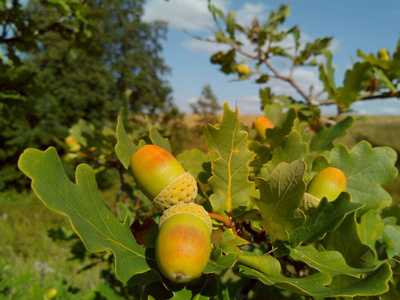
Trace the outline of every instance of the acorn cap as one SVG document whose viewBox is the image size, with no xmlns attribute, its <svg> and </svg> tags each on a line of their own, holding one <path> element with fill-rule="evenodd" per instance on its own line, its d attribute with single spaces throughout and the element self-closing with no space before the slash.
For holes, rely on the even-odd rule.
<svg viewBox="0 0 400 300">
<path fill-rule="evenodd" d="M 156 207 L 163 211 L 181 202 L 186 203 L 193 202 L 196 197 L 198 192 L 196 179 L 189 173 L 185 172 L 177 178 L 171 183 L 154 198 L 153 201 Z"/>
<path fill-rule="evenodd" d="M 181 202 L 177 204 L 170 207 L 169 209 L 165 210 L 160 219 L 158 227 L 161 228 L 162 224 L 169 218 L 178 214 L 190 214 L 203 220 L 206 224 L 209 229 L 209 233 L 211 234 L 212 230 L 212 224 L 211 219 L 208 213 L 204 208 L 204 207 L 200 205 L 193 202 L 185 203 L 186 202 Z"/>
<path fill-rule="evenodd" d="M 135 182 L 139 188 L 149 199 L 153 199 L 158 195 L 170 184 L 181 175 L 186 172 L 185 170 L 172 154 L 166 150 L 156 145 L 145 145 L 137 150 L 131 157 L 130 166 Z"/>
<path fill-rule="evenodd" d="M 306 192 L 304 195 L 302 203 L 300 207 L 305 213 L 310 213 L 316 209 L 316 208 L 319 204 L 321 200 L 321 199 L 318 198 Z"/>
</svg>

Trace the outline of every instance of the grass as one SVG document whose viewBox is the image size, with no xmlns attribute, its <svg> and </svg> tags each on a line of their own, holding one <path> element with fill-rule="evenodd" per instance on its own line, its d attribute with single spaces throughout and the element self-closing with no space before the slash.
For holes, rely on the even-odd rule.
<svg viewBox="0 0 400 300">
<path fill-rule="evenodd" d="M 42 204 L 33 193 L 16 194 L 9 193 L 0 195 L 0 256 L 6 263 L 15 276 L 28 272 L 33 273 L 33 281 L 41 283 L 46 288 L 50 288 L 53 282 L 65 278 L 71 285 L 80 289 L 83 295 L 92 290 L 101 280 L 99 273 L 102 266 L 99 265 L 82 273 L 77 272 L 83 266 L 77 262 L 66 262 L 71 256 L 69 242 L 55 242 L 46 234 L 49 229 L 60 226 L 70 229 L 69 223 L 66 218 L 51 211 Z M 400 153 L 400 140 L 397 135 L 400 130 L 400 117 L 370 117 L 364 121 L 357 121 L 347 137 L 342 142 L 350 148 L 360 140 L 367 140 L 374 146 L 389 146 Z M 395 202 L 400 205 L 400 179 L 398 178 L 393 182 L 384 186 L 392 196 Z M 115 190 L 111 189 L 100 193 L 101 200 L 109 203 L 115 200 Z M 245 125 L 250 126 L 257 115 L 248 115 L 239 117 Z M 187 115 L 188 126 L 190 127 L 194 119 Z"/>
<path fill-rule="evenodd" d="M 35 282 L 40 284 L 43 288 L 48 289 L 57 281 L 65 279 L 70 285 L 79 289 L 85 294 L 92 290 L 100 282 L 99 273 L 101 266 L 97 266 L 82 273 L 77 272 L 82 266 L 80 263 L 71 261 L 67 263 L 66 262 L 71 256 L 69 242 L 57 241 L 53 241 L 47 234 L 47 230 L 60 226 L 64 226 L 69 229 L 70 227 L 68 220 L 64 217 L 51 211 L 41 203 L 37 197 L 32 193 L 27 193 L 19 195 L 7 194 L 0 195 L 0 256 L 9 267 L 14 277 L 18 277 L 27 272 L 32 273 L 33 280 L 25 283 L 28 285 Z"/>
</svg>

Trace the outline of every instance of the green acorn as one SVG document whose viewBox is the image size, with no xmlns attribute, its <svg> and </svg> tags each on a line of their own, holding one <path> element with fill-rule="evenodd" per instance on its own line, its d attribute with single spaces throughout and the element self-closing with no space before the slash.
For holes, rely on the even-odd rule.
<svg viewBox="0 0 400 300">
<path fill-rule="evenodd" d="M 198 277 L 203 271 L 207 264 L 211 249 L 211 235 L 212 225 L 210 217 L 203 207 L 195 203 L 179 203 L 166 210 L 160 218 L 158 234 L 155 247 L 155 253 L 157 264 L 162 274 L 170 280 L 179 283 L 184 283 L 192 280 Z"/>
<path fill-rule="evenodd" d="M 195 179 L 191 174 L 187 173 L 173 155 L 161 147 L 153 145 L 145 145 L 136 151 L 131 157 L 130 166 L 133 176 L 139 188 L 148 198 L 152 199 L 156 207 L 163 211 L 180 202 L 193 202 L 197 195 L 197 183 Z"/>
<path fill-rule="evenodd" d="M 332 167 L 328 167 L 319 172 L 312 180 L 308 186 L 305 195 L 304 195 L 302 207 L 307 212 L 309 212 L 318 206 L 320 201 L 324 196 L 330 202 L 338 198 L 341 192 L 347 191 L 346 190 L 347 183 L 345 174 L 341 170 L 337 168 Z"/>
</svg>

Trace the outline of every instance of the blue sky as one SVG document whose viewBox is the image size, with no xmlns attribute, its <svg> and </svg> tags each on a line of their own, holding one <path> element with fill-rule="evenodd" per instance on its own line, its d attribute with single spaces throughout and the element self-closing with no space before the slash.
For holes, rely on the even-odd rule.
<svg viewBox="0 0 400 300">
<path fill-rule="evenodd" d="M 392 54 L 400 38 L 400 1 L 378 0 L 346 0 L 326 1 L 320 0 L 286 1 L 264 1 L 214 0 L 214 4 L 225 12 L 236 11 L 237 20 L 242 24 L 249 25 L 252 18 L 256 16 L 261 21 L 265 21 L 271 10 L 275 10 L 282 4 L 291 3 L 291 14 L 284 24 L 284 28 L 289 28 L 296 24 L 300 28 L 305 42 L 320 37 L 333 36 L 331 48 L 334 55 L 333 61 L 337 86 L 342 83 L 346 69 L 352 65 L 352 60 L 358 60 L 357 49 L 362 49 L 364 53 L 376 53 L 381 48 L 387 48 Z M 241 114 L 261 114 L 258 94 L 261 85 L 255 84 L 253 80 L 243 81 L 232 81 L 237 77 L 224 75 L 218 70 L 218 66 L 210 63 L 210 56 L 221 48 L 216 44 L 198 41 L 182 31 L 185 29 L 194 34 L 206 37 L 212 36 L 209 28 L 214 24 L 207 8 L 207 0 L 146 0 L 144 21 L 162 20 L 167 21 L 169 26 L 168 39 L 163 45 L 166 64 L 171 67 L 172 71 L 168 79 L 173 89 L 173 98 L 178 107 L 187 114 L 191 112 L 190 103 L 198 99 L 204 85 L 210 84 L 220 103 L 229 102 L 231 108 L 237 105 Z M 400 101 L 395 99 L 379 101 L 365 101 L 351 107 L 360 114 L 400 114 Z M 323 86 L 318 79 L 317 69 L 307 68 L 299 71 L 295 76 L 301 86 L 306 87 L 313 83 L 316 89 Z M 280 82 L 270 82 L 273 91 L 297 96 L 290 87 Z M 282 72 L 290 65 L 281 61 L 278 66 Z M 323 112 L 330 113 L 335 111 L 326 107 Z"/>
</svg>

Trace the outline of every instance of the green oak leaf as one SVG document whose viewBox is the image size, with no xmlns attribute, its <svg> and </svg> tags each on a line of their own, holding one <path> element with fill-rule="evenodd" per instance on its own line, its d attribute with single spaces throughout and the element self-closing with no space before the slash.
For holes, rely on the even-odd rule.
<svg viewBox="0 0 400 300">
<path fill-rule="evenodd" d="M 221 241 L 219 246 L 222 250 L 223 252 L 227 254 L 234 253 L 242 253 L 242 252 L 238 247 L 242 246 L 250 243 L 236 234 L 235 234 L 232 229 L 227 229 L 229 230 L 224 231 L 222 235 Z"/>
<path fill-rule="evenodd" d="M 296 248 L 290 248 L 290 255 L 293 259 L 297 261 L 301 261 L 321 272 L 328 274 L 332 277 L 344 274 L 359 277 L 363 274 L 369 273 L 375 269 L 374 267 L 368 268 L 354 268 L 348 265 L 347 264 L 343 256 L 340 252 L 336 251 L 322 251 L 320 252 L 312 246 L 300 246 Z"/>
<path fill-rule="evenodd" d="M 269 119 L 275 126 L 281 126 L 283 122 L 285 119 L 285 113 L 283 113 L 283 109 L 282 105 L 278 102 L 271 102 L 273 103 L 266 104 L 263 109 L 265 117 Z"/>
<path fill-rule="evenodd" d="M 149 127 L 149 137 L 153 145 L 156 145 L 166 150 L 170 153 L 172 153 L 171 149 L 171 145 L 169 139 L 165 138 L 162 137 L 162 136 L 153 124 L 152 125 L 148 117 L 146 115 L 146 121 Z"/>
<path fill-rule="evenodd" d="M 353 68 L 346 71 L 344 81 L 344 85 L 337 89 L 337 95 L 336 101 L 339 106 L 345 108 L 349 107 L 352 103 L 358 99 L 360 91 L 364 89 L 368 80 L 373 76 L 373 72 L 370 64 L 366 62 L 358 62 L 353 65 Z"/>
<path fill-rule="evenodd" d="M 198 278 L 192 281 L 187 284 L 182 284 L 169 282 L 163 282 L 159 281 L 150 283 L 144 286 L 141 297 L 141 299 L 170 299 L 179 300 L 196 299 L 203 300 L 208 299 L 217 295 L 218 291 L 218 281 L 216 275 L 205 275 Z"/>
<path fill-rule="evenodd" d="M 246 276 L 256 279 L 267 285 L 273 285 L 279 288 L 297 293 L 299 294 L 312 296 L 317 299 L 322 299 L 332 297 L 344 297 L 367 296 L 379 295 L 388 291 L 388 283 L 392 276 L 392 272 L 389 263 L 384 263 L 372 273 L 362 278 L 354 278 L 353 282 L 346 286 L 336 288 L 328 285 L 331 283 L 331 278 L 328 274 L 322 273 L 317 273 L 301 278 L 290 278 L 279 275 L 274 276 L 265 274 L 263 272 L 244 266 L 240 266 L 240 274 Z"/>
<path fill-rule="evenodd" d="M 324 65 L 322 64 L 319 66 L 320 76 L 321 81 L 324 83 L 324 89 L 328 94 L 330 99 L 335 99 L 337 91 L 336 92 L 336 87 L 334 75 L 335 69 L 332 64 L 332 53 L 328 50 L 322 52 L 326 59 L 326 64 Z"/>
<path fill-rule="evenodd" d="M 224 255 L 222 249 L 218 248 L 211 252 L 209 261 L 206 267 L 202 272 L 206 274 L 211 273 L 215 273 L 220 275 L 224 273 L 233 266 L 236 262 L 238 257 L 238 253 L 231 253 L 227 255 Z"/>
<path fill-rule="evenodd" d="M 130 165 L 130 160 L 132 156 L 138 148 L 129 137 L 125 130 L 125 128 L 123 124 L 121 115 L 119 115 L 117 121 L 116 133 L 117 137 L 117 143 L 115 146 L 115 151 L 118 158 L 122 164 L 126 169 L 128 169 Z"/>
<path fill-rule="evenodd" d="M 323 151 L 330 150 L 334 147 L 333 142 L 335 140 L 343 138 L 347 135 L 347 130 L 351 128 L 354 122 L 354 118 L 349 116 L 344 119 L 340 121 L 335 125 L 331 127 L 327 128 L 322 128 L 318 133 L 313 136 L 310 146 L 310 151 L 318 153 L 322 153 Z"/>
<path fill-rule="evenodd" d="M 238 260 L 238 264 L 246 266 L 262 272 L 265 274 L 270 275 L 279 275 L 281 271 L 281 266 L 278 260 L 270 255 L 256 255 L 251 252 L 245 252 L 241 255 L 239 255 Z"/>
<path fill-rule="evenodd" d="M 364 205 L 350 201 L 350 195 L 347 193 L 342 193 L 334 202 L 328 202 L 326 198 L 323 198 L 319 204 L 316 210 L 309 214 L 305 223 L 300 227 L 291 232 L 290 233 L 290 242 L 292 246 L 297 246 L 304 242 L 307 243 L 312 243 L 323 238 L 327 232 L 331 231 L 337 228 L 344 219 L 346 215 L 357 210 Z"/>
<path fill-rule="evenodd" d="M 357 268 L 367 268 L 375 266 L 375 254 L 371 248 L 367 245 L 363 244 L 358 234 L 355 216 L 356 212 L 354 212 L 347 215 L 339 226 L 333 231 L 328 232 L 322 242 L 326 250 L 339 251 L 343 255 L 348 265 Z"/>
<path fill-rule="evenodd" d="M 100 252 L 108 250 L 112 251 L 115 257 L 115 270 L 117 277 L 120 281 L 125 282 L 134 275 L 146 272 L 151 269 L 148 263 L 153 263 L 154 259 L 146 256 L 145 249 L 137 244 L 131 232 L 129 219 L 122 223 L 111 213 L 101 201 L 98 195 L 97 185 L 94 172 L 88 165 L 82 164 L 76 168 L 76 184 L 72 183 L 66 175 L 56 150 L 51 147 L 44 152 L 36 149 L 27 149 L 20 157 L 18 164 L 19 169 L 32 179 L 32 188 L 41 201 L 51 210 L 68 217 L 74 230 L 80 237 L 89 252 Z"/>
<path fill-rule="evenodd" d="M 271 174 L 276 167 L 282 162 L 290 163 L 296 160 L 303 159 L 307 157 L 308 151 L 308 146 L 306 143 L 302 142 L 301 137 L 299 132 L 294 130 L 289 134 L 283 138 L 282 142 L 282 146 L 273 150 L 271 160 L 260 169 L 260 175 L 263 179 L 268 180 Z"/>
<path fill-rule="evenodd" d="M 230 110 L 226 102 L 223 106 L 223 115 L 221 123 L 215 126 L 209 124 L 204 131 L 208 148 L 217 158 L 212 161 L 212 176 L 208 181 L 213 191 L 210 201 L 215 211 L 222 215 L 230 214 L 239 215 L 248 207 L 251 202 L 251 196 L 255 189 L 254 183 L 249 181 L 249 165 L 255 155 L 248 148 L 249 141 L 247 132 L 239 129 L 240 123 L 238 119 L 238 112 L 236 107 L 235 113 Z"/>
<path fill-rule="evenodd" d="M 386 246 L 386 251 L 389 258 L 391 258 L 397 255 L 400 255 L 400 226 L 394 225 L 386 225 L 383 231 L 382 238 L 382 239 Z"/>
<path fill-rule="evenodd" d="M 268 128 L 266 131 L 267 141 L 273 148 L 281 146 L 283 142 L 283 138 L 291 132 L 294 122 L 297 117 L 297 114 L 294 108 L 290 108 L 288 111 L 280 116 L 278 123 L 276 123 L 274 128 Z"/>
<path fill-rule="evenodd" d="M 381 218 L 379 210 L 369 210 L 361 216 L 360 221 L 357 226 L 358 233 L 362 242 L 370 247 L 374 251 L 376 256 L 378 256 L 375 247 L 377 241 L 382 241 L 382 236 L 384 228 L 384 224 Z"/>
<path fill-rule="evenodd" d="M 392 200 L 390 195 L 380 186 L 386 183 L 396 179 L 398 172 L 394 165 L 397 159 L 397 155 L 395 151 L 388 147 L 378 147 L 372 148 L 370 144 L 366 141 L 362 141 L 357 144 L 349 151 L 344 145 L 340 144 L 336 145 L 332 150 L 316 157 L 313 166 L 313 171 L 318 172 L 327 167 L 336 167 L 343 171 L 346 176 L 347 182 L 347 187 L 346 191 L 350 193 L 354 202 L 365 203 L 363 210 L 374 209 L 378 209 L 390 205 Z"/>
<path fill-rule="evenodd" d="M 263 219 L 262 223 L 272 242 L 277 239 L 284 240 L 289 240 L 289 232 L 302 225 L 305 219 L 304 213 L 299 209 L 305 190 L 305 183 L 303 179 L 306 167 L 304 161 L 297 160 L 289 164 L 282 162 L 273 171 L 268 181 L 257 177 L 256 183 L 260 191 L 260 199 L 256 199 L 255 201 L 261 213 Z"/>
<path fill-rule="evenodd" d="M 328 289 L 324 286 L 327 285 L 331 282 L 331 278 L 328 274 L 320 273 L 316 273 L 306 277 L 300 278 L 294 278 L 286 277 L 280 274 L 266 274 L 259 270 L 249 267 L 243 265 L 239 265 L 239 274 L 245 276 L 260 280 L 263 284 L 271 286 L 272 285 L 285 290 L 304 295 L 314 295 L 314 290 L 321 290 Z"/>
<path fill-rule="evenodd" d="M 191 174 L 194 178 L 198 178 L 200 173 L 204 171 L 203 168 L 203 164 L 209 162 L 210 160 L 209 156 L 208 155 L 197 149 L 194 149 L 190 150 L 186 150 L 176 156 L 177 160 L 181 163 L 185 170 Z"/>
<path fill-rule="evenodd" d="M 308 122 L 300 121 L 300 119 L 296 118 L 294 121 L 292 129 L 300 133 L 302 143 L 303 142 L 310 144 L 311 140 L 313 136 L 312 132 L 308 130 L 309 125 Z"/>
</svg>

